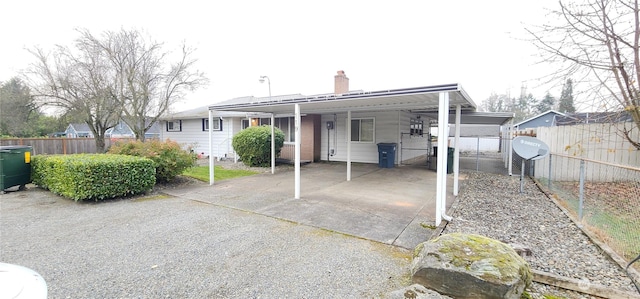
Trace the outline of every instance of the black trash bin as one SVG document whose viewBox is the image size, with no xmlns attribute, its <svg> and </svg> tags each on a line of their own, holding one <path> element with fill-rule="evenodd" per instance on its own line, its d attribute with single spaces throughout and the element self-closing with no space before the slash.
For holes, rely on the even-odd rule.
<svg viewBox="0 0 640 299">
<path fill-rule="evenodd" d="M 448 147 L 447 156 L 447 174 L 449 174 L 453 173 L 453 164 L 454 152 L 454 148 L 450 147 Z M 435 165 L 437 160 L 437 156 L 438 148 L 437 146 L 433 146 L 434 150 L 433 155 L 434 159 L 430 160 L 433 161 L 432 168 L 430 169 L 436 169 Z"/>
<path fill-rule="evenodd" d="M 393 168 L 395 165 L 395 156 L 397 144 L 395 143 L 378 143 L 379 163 L 379 168 Z"/>
<path fill-rule="evenodd" d="M 25 185 L 31 182 L 31 160 L 32 146 L 0 146 L 0 193 L 11 187 L 19 185 L 20 189 L 24 189 Z"/>
</svg>

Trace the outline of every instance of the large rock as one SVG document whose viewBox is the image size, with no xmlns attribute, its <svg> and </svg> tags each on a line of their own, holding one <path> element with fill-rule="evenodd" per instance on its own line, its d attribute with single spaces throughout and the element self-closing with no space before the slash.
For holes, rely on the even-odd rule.
<svg viewBox="0 0 640 299">
<path fill-rule="evenodd" d="M 469 234 L 451 233 L 423 243 L 416 247 L 412 268 L 412 278 L 414 283 L 418 283 L 441 294 L 447 295 L 455 298 L 512 298 L 517 299 L 531 282 L 531 274 L 529 265 L 509 246 L 499 241 L 478 235 Z"/>
</svg>

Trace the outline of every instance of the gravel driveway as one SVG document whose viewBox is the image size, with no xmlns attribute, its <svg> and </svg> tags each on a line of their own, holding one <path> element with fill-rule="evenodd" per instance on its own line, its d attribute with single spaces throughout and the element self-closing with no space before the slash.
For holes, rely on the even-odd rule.
<svg viewBox="0 0 640 299">
<path fill-rule="evenodd" d="M 347 298 L 378 297 L 408 283 L 410 252 L 399 248 L 263 216 L 188 200 L 158 195 L 147 199 L 109 201 L 98 203 L 76 203 L 36 188 L 21 192 L 12 192 L 0 197 L 0 222 L 1 232 L 0 261 L 25 266 L 34 270 L 44 277 L 48 284 L 49 298 Z"/>
</svg>

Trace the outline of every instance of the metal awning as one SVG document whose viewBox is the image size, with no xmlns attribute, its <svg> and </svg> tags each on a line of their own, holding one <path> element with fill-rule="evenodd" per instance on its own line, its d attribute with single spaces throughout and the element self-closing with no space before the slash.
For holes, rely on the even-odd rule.
<svg viewBox="0 0 640 299">
<path fill-rule="evenodd" d="M 218 103 L 209 107 L 209 110 L 226 111 L 258 112 L 280 114 L 290 114 L 294 109 L 295 104 L 299 104 L 302 110 L 307 113 L 338 113 L 348 111 L 378 111 L 401 110 L 417 110 L 437 113 L 439 105 L 439 94 L 443 92 L 449 92 L 449 108 L 453 109 L 460 104 L 462 111 L 472 111 L 476 110 L 476 105 L 466 93 L 459 84 L 447 84 L 422 87 L 366 92 L 355 92 L 343 94 L 331 94 L 312 96 L 304 96 L 288 98 L 250 98 L 250 101 L 242 103 L 236 101 Z"/>
<path fill-rule="evenodd" d="M 511 112 L 488 112 L 466 111 L 461 111 L 461 124 L 491 125 L 503 125 L 511 121 L 515 114 Z M 412 110 L 411 112 L 421 115 L 425 117 L 434 119 L 438 119 L 438 113 L 434 112 L 423 111 L 417 110 Z M 449 115 L 449 124 L 455 124 L 455 114 L 451 113 Z"/>
</svg>

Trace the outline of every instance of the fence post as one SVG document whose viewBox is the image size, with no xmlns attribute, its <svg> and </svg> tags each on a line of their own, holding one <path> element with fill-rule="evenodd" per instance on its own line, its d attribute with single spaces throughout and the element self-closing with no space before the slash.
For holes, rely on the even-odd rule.
<svg viewBox="0 0 640 299">
<path fill-rule="evenodd" d="M 524 158 L 522 158 L 521 167 L 520 185 L 520 193 L 522 194 L 523 192 L 524 184 L 525 166 L 525 162 Z"/>
<path fill-rule="evenodd" d="M 549 161 L 548 178 L 548 187 L 550 191 L 552 187 L 551 181 L 552 179 L 552 154 L 549 154 Z"/>
<path fill-rule="evenodd" d="M 480 141 L 480 137 L 477 137 L 477 143 L 476 160 L 476 171 L 479 171 L 479 157 Z"/>
<path fill-rule="evenodd" d="M 584 160 L 580 159 L 580 169 L 579 190 L 579 200 L 578 217 L 580 221 L 582 221 L 583 215 L 584 192 L 584 176 L 585 178 L 584 169 Z"/>
</svg>

